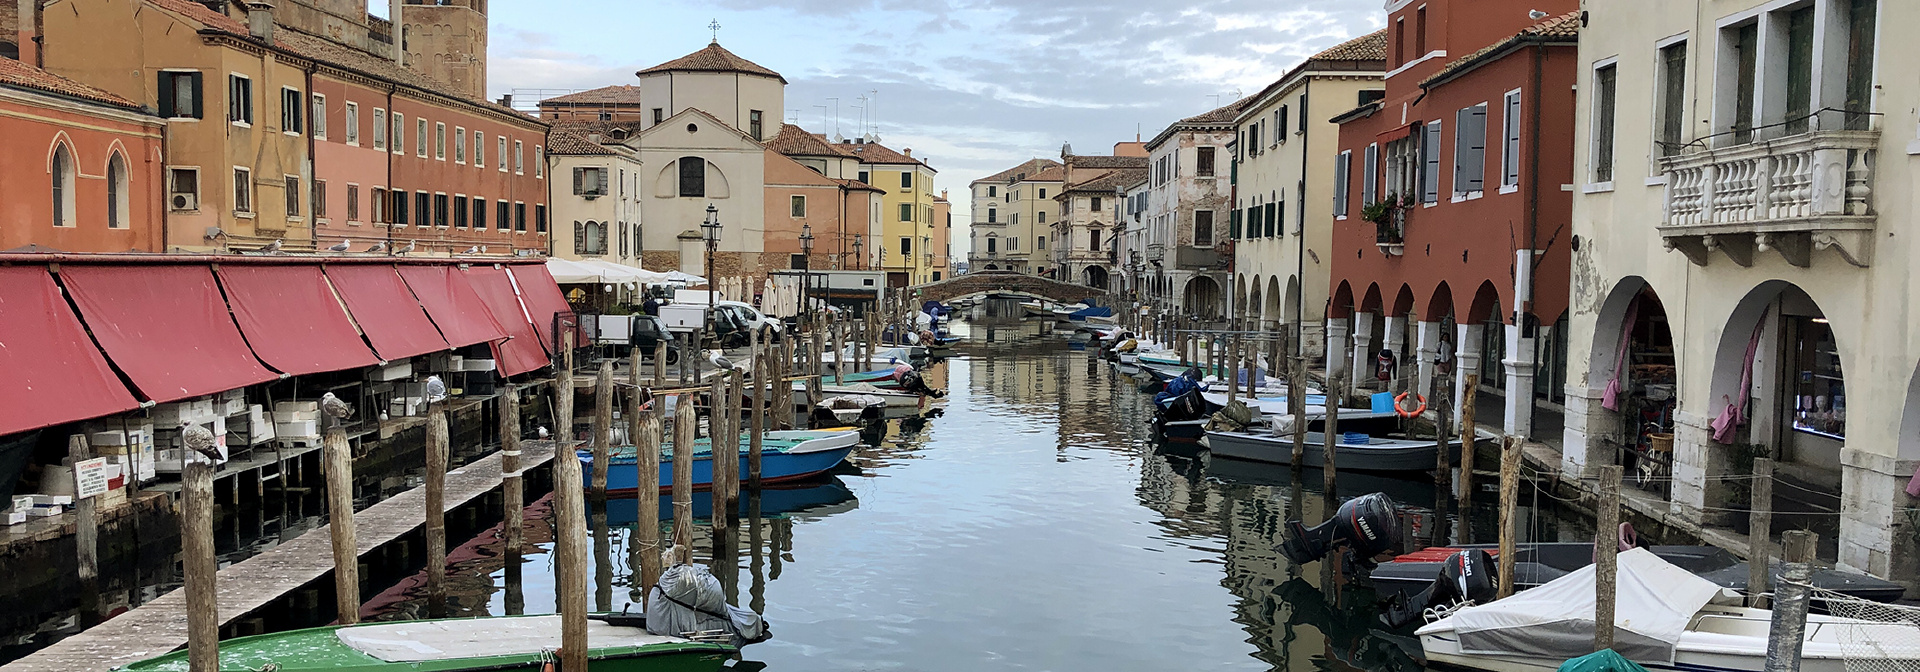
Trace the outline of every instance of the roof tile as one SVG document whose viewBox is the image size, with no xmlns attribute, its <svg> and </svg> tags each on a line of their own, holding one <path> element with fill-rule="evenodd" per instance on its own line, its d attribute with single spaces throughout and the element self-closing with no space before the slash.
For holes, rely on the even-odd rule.
<svg viewBox="0 0 1920 672">
<path fill-rule="evenodd" d="M 637 75 L 644 76 L 649 74 L 669 72 L 738 72 L 776 78 L 785 83 L 785 78 L 776 72 L 735 55 L 714 42 L 702 49 L 680 58 L 639 71 Z"/>
<path fill-rule="evenodd" d="M 4 85 L 50 93 L 128 109 L 141 109 L 138 104 L 114 94 L 40 69 L 13 59 L 0 58 L 0 85 Z"/>
<path fill-rule="evenodd" d="M 549 131 L 546 143 L 546 154 L 553 155 L 613 156 L 620 154 L 595 141 L 586 135 L 575 131 L 556 127 Z"/>
<path fill-rule="evenodd" d="M 802 128 L 791 124 L 783 124 L 779 132 L 764 144 L 771 149 L 788 156 L 854 156 L 841 145 L 837 145 L 816 134 L 809 132 Z"/>
<path fill-rule="evenodd" d="M 1486 46 L 1451 62 L 1421 82 L 1423 87 L 1458 74 L 1475 66 L 1511 45 L 1526 40 L 1572 43 L 1578 39 L 1580 10 L 1545 19 L 1514 34 Z"/>
<path fill-rule="evenodd" d="M 613 85 L 550 98 L 539 101 L 541 107 L 568 105 L 591 105 L 598 104 L 637 105 L 641 104 L 640 86 L 635 85 Z"/>
<path fill-rule="evenodd" d="M 1033 175 L 1052 167 L 1062 167 L 1061 163 L 1050 159 L 1042 158 L 1036 158 L 992 175 L 978 179 L 973 183 L 1005 183 L 1022 174 Z"/>
</svg>

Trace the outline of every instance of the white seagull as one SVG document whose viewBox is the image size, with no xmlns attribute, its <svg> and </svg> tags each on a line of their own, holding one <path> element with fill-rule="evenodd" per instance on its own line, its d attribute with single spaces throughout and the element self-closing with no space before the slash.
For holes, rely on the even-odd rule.
<svg viewBox="0 0 1920 672">
<path fill-rule="evenodd" d="M 426 398 L 429 403 L 437 403 L 448 399 L 448 391 L 446 386 L 438 375 L 428 377 L 425 383 L 425 390 Z"/>
<path fill-rule="evenodd" d="M 375 254 L 387 252 L 388 244 L 384 241 L 376 243 L 366 251 L 366 253 Z"/>
<path fill-rule="evenodd" d="M 218 464 L 222 459 L 215 436 L 210 429 L 202 425 L 187 423 L 183 423 L 180 428 L 183 445 L 205 456 L 210 460 Z"/>
<path fill-rule="evenodd" d="M 320 408 L 329 416 L 337 419 L 344 420 L 352 416 L 355 409 L 329 391 L 319 400 Z"/>
<path fill-rule="evenodd" d="M 272 254 L 280 252 L 283 246 L 283 239 L 277 239 L 257 250 L 257 251 L 264 254 Z"/>
<path fill-rule="evenodd" d="M 479 246 L 476 245 L 469 248 L 460 254 L 464 255 L 472 255 L 477 254 L 480 250 Z"/>
<path fill-rule="evenodd" d="M 404 255 L 408 254 L 416 248 L 415 241 L 410 240 L 405 246 L 397 249 L 394 253 L 397 255 Z"/>
<path fill-rule="evenodd" d="M 348 251 L 351 245 L 351 239 L 343 239 L 343 241 L 335 245 L 328 248 L 328 251 L 335 252 L 344 252 Z"/>
</svg>

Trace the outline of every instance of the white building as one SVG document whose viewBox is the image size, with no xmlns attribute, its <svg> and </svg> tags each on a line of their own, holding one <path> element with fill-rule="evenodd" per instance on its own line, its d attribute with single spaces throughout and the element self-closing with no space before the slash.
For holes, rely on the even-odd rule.
<svg viewBox="0 0 1920 672">
<path fill-rule="evenodd" d="M 1150 195 L 1145 217 L 1145 258 L 1149 268 L 1148 293 L 1163 305 L 1208 319 L 1228 316 L 1227 296 L 1228 266 L 1231 260 L 1228 218 L 1233 208 L 1229 146 L 1234 140 L 1234 120 L 1252 100 L 1244 99 L 1173 124 L 1145 144 L 1149 158 Z"/>
</svg>

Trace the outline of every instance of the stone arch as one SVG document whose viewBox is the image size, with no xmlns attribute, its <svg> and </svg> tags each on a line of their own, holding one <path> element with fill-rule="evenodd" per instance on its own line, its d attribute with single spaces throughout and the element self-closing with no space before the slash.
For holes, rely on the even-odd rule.
<svg viewBox="0 0 1920 672">
<path fill-rule="evenodd" d="M 1383 303 L 1382 293 L 1378 284 L 1374 283 L 1369 286 L 1358 309 L 1361 312 L 1371 313 L 1376 314 L 1380 313 Z"/>
<path fill-rule="evenodd" d="M 1782 280 L 1770 280 L 1755 286 L 1729 313 L 1717 347 L 1704 414 L 1710 417 L 1717 416 L 1729 402 L 1738 402 L 1741 379 L 1747 368 L 1746 352 L 1751 341 L 1760 334 L 1753 380 L 1765 381 L 1761 367 L 1771 355 L 1773 367 L 1785 366 L 1775 351 L 1781 349 L 1767 347 L 1782 340 L 1783 317 L 1799 317 L 1826 325 L 1828 318 L 1811 297 L 1795 284 Z M 1845 363 L 1851 360 L 1842 341 L 1836 340 L 1835 354 L 1841 371 L 1849 370 Z M 1755 419 L 1763 417 L 1756 404 L 1749 404 L 1748 418 Z"/>
<path fill-rule="evenodd" d="M 1301 319 L 1302 311 L 1300 302 L 1303 298 L 1300 292 L 1300 283 L 1297 276 L 1290 276 L 1284 291 L 1280 296 L 1280 300 L 1283 306 L 1281 319 L 1291 322 Z"/>
<path fill-rule="evenodd" d="M 1327 311 L 1327 316 L 1331 319 L 1344 319 L 1351 316 L 1354 305 L 1352 288 L 1348 281 L 1343 280 L 1336 289 Z M 1297 283 L 1297 278 L 1293 281 Z"/>
<path fill-rule="evenodd" d="M 1465 319 L 1462 323 L 1478 324 L 1495 318 L 1500 309 L 1501 302 L 1498 290 L 1490 280 L 1483 281 L 1477 289 Z M 1498 317 L 1504 322 L 1504 316 Z"/>
<path fill-rule="evenodd" d="M 1184 304 L 1188 313 L 1204 317 L 1217 318 L 1221 315 L 1223 307 L 1222 289 L 1213 277 L 1205 275 L 1197 275 L 1190 278 L 1183 289 Z"/>
<path fill-rule="evenodd" d="M 1232 303 L 1232 313 L 1229 317 L 1237 318 L 1245 315 L 1249 297 L 1247 277 L 1236 273 L 1234 281 L 1234 291 Z"/>
<path fill-rule="evenodd" d="M 1108 288 L 1109 282 L 1109 275 L 1106 269 L 1100 266 L 1095 265 L 1086 267 L 1083 271 L 1083 284 L 1098 289 L 1104 290 Z"/>
<path fill-rule="evenodd" d="M 1288 300 L 1281 295 L 1282 290 L 1277 276 L 1270 276 L 1267 280 L 1267 287 L 1263 294 L 1264 298 L 1262 312 L 1265 319 L 1271 321 L 1290 321 L 1293 317 L 1285 311 L 1285 302 Z"/>
<path fill-rule="evenodd" d="M 1249 284 L 1249 289 L 1246 302 L 1242 304 L 1241 317 L 1255 321 L 1267 319 L 1264 314 L 1264 303 L 1262 277 L 1255 274 Z"/>
<path fill-rule="evenodd" d="M 1389 316 L 1400 317 L 1408 315 L 1415 308 L 1415 298 L 1411 289 L 1407 284 L 1402 284 L 1397 293 Z"/>
<path fill-rule="evenodd" d="M 1443 280 L 1435 288 L 1431 298 L 1422 312 L 1422 321 L 1437 322 L 1456 313 L 1452 291 L 1450 285 Z"/>
</svg>

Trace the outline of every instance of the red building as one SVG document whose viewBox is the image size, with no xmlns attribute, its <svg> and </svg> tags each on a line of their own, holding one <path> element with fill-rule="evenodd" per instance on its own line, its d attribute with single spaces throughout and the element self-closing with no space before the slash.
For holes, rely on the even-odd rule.
<svg viewBox="0 0 1920 672">
<path fill-rule="evenodd" d="M 71 252 L 157 252 L 164 248 L 164 225 L 160 194 L 164 122 L 123 97 L 55 75 L 16 60 L 0 58 L 0 154 L 10 158 L 0 165 L 0 251 L 31 247 Z"/>
<path fill-rule="evenodd" d="M 1347 210 L 1336 213 L 1328 336 L 1329 370 L 1359 370 L 1361 382 L 1374 382 L 1383 349 L 1408 366 L 1390 386 L 1429 393 L 1435 355 L 1444 348 L 1455 352 L 1455 400 L 1467 372 L 1480 374 L 1480 390 L 1506 398 L 1504 413 L 1481 403 L 1477 418 L 1490 424 L 1502 416 L 1509 435 L 1531 435 L 1535 398 L 1558 399 L 1563 383 L 1570 234 L 1572 163 L 1578 3 L 1573 0 L 1430 0 L 1420 4 L 1399 0 L 1389 3 L 1388 71 L 1384 98 L 1342 114 L 1336 202 Z M 1343 353 L 1332 345 L 1351 334 L 1352 348 Z"/>
</svg>

